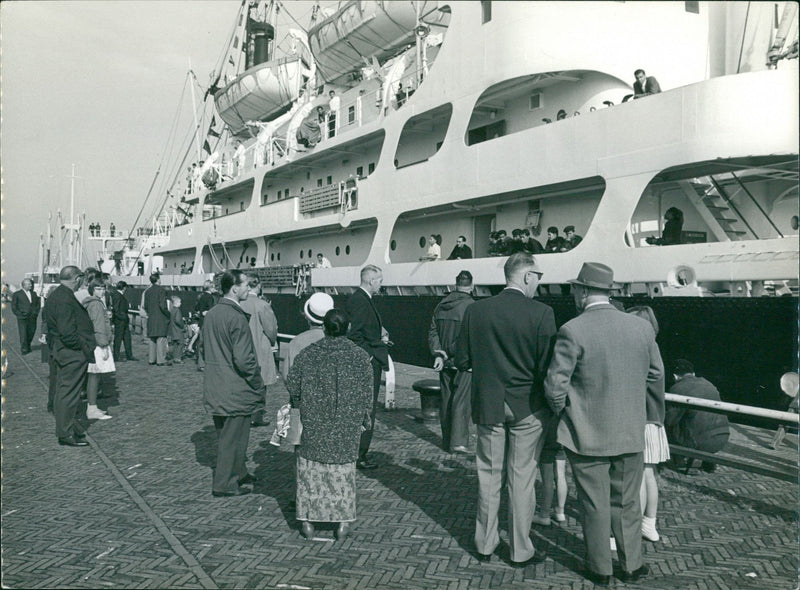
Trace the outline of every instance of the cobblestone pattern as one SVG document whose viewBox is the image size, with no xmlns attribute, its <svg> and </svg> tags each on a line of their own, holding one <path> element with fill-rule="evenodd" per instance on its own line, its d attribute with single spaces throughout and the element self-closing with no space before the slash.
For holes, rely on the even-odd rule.
<svg viewBox="0 0 800 590">
<path fill-rule="evenodd" d="M 3 440 L 2 579 L 4 587 L 47 588 L 198 588 L 209 581 L 220 588 L 401 588 L 405 589 L 518 588 L 591 588 L 581 575 L 583 546 L 573 486 L 567 503 L 567 523 L 532 529 L 534 545 L 548 554 L 547 562 L 521 570 L 509 568 L 502 551 L 488 565 L 480 564 L 470 555 L 477 487 L 473 456 L 451 456 L 439 449 L 439 428 L 416 422 L 420 397 L 409 388 L 413 379 L 431 376 L 427 370 L 401 366 L 397 395 L 398 411 L 379 412 L 373 450 L 380 469 L 358 474 L 358 521 L 350 538 L 332 543 L 332 530 L 321 527 L 317 542 L 303 540 L 287 503 L 293 498 L 293 454 L 268 444 L 272 426 L 252 430 L 249 449 L 250 467 L 260 479 L 252 495 L 239 498 L 213 498 L 210 493 L 215 437 L 211 419 L 202 409 L 201 376 L 192 364 L 154 368 L 141 361 L 118 364 L 117 376 L 103 383 L 111 397 L 100 402 L 115 418 L 85 425 L 95 446 L 84 450 L 57 446 L 52 417 L 45 412 L 47 365 L 39 363 L 38 350 L 24 357 L 10 350 L 11 375 L 4 391 Z M 797 584 L 797 485 L 720 467 L 713 475 L 694 470 L 689 476 L 665 468 L 660 477 L 659 543 L 645 542 L 645 559 L 653 573 L 638 587 L 694 589 L 741 588 L 794 588 Z M 735 443 L 769 456 L 769 435 L 735 430 Z M 269 419 L 288 397 L 281 383 L 269 389 Z M 779 453 L 784 459 L 797 454 L 797 436 L 789 435 Z M 107 457 L 131 488 L 123 487 L 101 455 Z M 202 577 L 181 555 L 181 549 L 200 564 Z M 147 359 L 141 338 L 134 336 L 137 357 Z M 179 545 L 169 543 L 158 523 L 162 522 Z M 501 508 L 501 529 L 506 519 L 505 500 Z"/>
</svg>

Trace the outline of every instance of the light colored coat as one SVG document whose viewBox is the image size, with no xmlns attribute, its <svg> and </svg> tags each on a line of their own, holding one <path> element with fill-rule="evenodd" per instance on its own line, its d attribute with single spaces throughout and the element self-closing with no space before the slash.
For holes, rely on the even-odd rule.
<svg viewBox="0 0 800 590">
<path fill-rule="evenodd" d="M 576 318 L 564 324 L 558 332 L 554 352 L 545 383 L 545 395 L 554 412 L 561 416 L 557 439 L 559 443 L 578 454 L 592 456 L 612 456 L 643 451 L 647 395 L 664 395 L 664 369 L 652 326 L 639 318 L 619 311 L 610 304 L 600 304 L 589 308 Z"/>
<path fill-rule="evenodd" d="M 249 315 L 249 324 L 258 361 L 261 368 L 262 379 L 266 385 L 274 384 L 277 380 L 277 374 L 272 347 L 277 342 L 277 322 L 274 312 L 269 304 L 251 292 L 247 299 L 240 303 L 241 308 Z"/>
</svg>

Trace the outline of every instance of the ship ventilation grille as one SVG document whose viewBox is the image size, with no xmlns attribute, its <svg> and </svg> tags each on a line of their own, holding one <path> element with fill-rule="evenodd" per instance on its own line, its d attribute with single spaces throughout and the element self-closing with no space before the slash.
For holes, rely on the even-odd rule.
<svg viewBox="0 0 800 590">
<path fill-rule="evenodd" d="M 537 93 L 532 94 L 529 98 L 529 110 L 532 111 L 537 110 L 541 108 L 541 93 Z"/>
</svg>

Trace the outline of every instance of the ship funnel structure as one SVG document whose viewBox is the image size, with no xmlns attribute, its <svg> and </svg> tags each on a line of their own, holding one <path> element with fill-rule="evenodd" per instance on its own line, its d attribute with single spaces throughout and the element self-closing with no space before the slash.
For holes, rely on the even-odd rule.
<svg viewBox="0 0 800 590">
<path fill-rule="evenodd" d="M 248 15 L 246 25 L 246 70 L 256 65 L 269 61 L 271 44 L 275 36 L 275 30 L 273 26 L 264 19 L 267 17 L 261 17 L 256 7 L 252 7 Z"/>
</svg>

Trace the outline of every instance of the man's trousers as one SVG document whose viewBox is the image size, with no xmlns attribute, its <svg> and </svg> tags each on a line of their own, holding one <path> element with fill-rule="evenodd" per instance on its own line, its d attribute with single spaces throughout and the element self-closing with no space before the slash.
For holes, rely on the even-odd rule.
<svg viewBox="0 0 800 590">
<path fill-rule="evenodd" d="M 148 337 L 148 360 L 151 364 L 155 363 L 161 365 L 166 364 L 167 357 L 168 341 L 166 337 Z"/>
<path fill-rule="evenodd" d="M 576 485 L 586 548 L 586 565 L 592 571 L 601 575 L 612 575 L 612 558 L 608 538 L 613 531 L 620 565 L 625 571 L 632 572 L 642 566 L 642 550 L 640 489 L 643 475 L 643 452 L 601 457 L 581 455 L 566 449 Z"/>
<path fill-rule="evenodd" d="M 215 428 L 218 436 L 216 466 L 213 477 L 212 492 L 236 492 L 239 487 L 239 481 L 247 475 L 246 460 L 246 455 L 249 439 L 251 416 L 213 416 Z"/>
<path fill-rule="evenodd" d="M 127 359 L 133 359 L 133 353 L 130 328 L 128 320 L 115 320 L 114 325 L 114 329 L 113 356 L 115 360 L 119 360 L 123 343 L 124 345 Z"/>
<path fill-rule="evenodd" d="M 510 559 L 517 562 L 525 561 L 533 557 L 535 551 L 529 536 L 535 503 L 534 485 L 537 463 L 544 440 L 543 434 L 551 411 L 545 409 L 517 421 L 509 407 L 505 404 L 505 423 L 477 426 L 478 437 L 476 461 L 479 488 L 475 535 L 475 544 L 478 552 L 485 555 L 493 553 L 499 543 L 498 516 L 504 469 L 509 497 L 508 514 L 508 535 L 510 543 Z"/>
<path fill-rule="evenodd" d="M 445 368 L 440 373 L 440 386 L 441 396 L 440 419 L 442 434 L 442 446 L 445 451 L 452 451 L 453 447 L 460 446 L 467 447 L 469 440 L 469 423 L 471 416 L 471 384 L 472 376 L 471 372 L 460 372 L 455 369 Z"/>
<path fill-rule="evenodd" d="M 56 360 L 56 388 L 54 398 L 54 412 L 56 427 L 56 435 L 60 440 L 75 436 L 75 420 L 79 405 L 81 392 L 85 387 L 88 366 L 88 362 L 82 358 L 63 361 Z"/>
<path fill-rule="evenodd" d="M 378 396 L 380 388 L 382 368 L 380 362 L 373 357 L 371 361 L 373 372 L 373 401 L 369 428 L 361 433 L 359 448 L 359 459 L 365 459 L 372 440 L 375 423 L 375 417 L 377 409 Z"/>
</svg>

